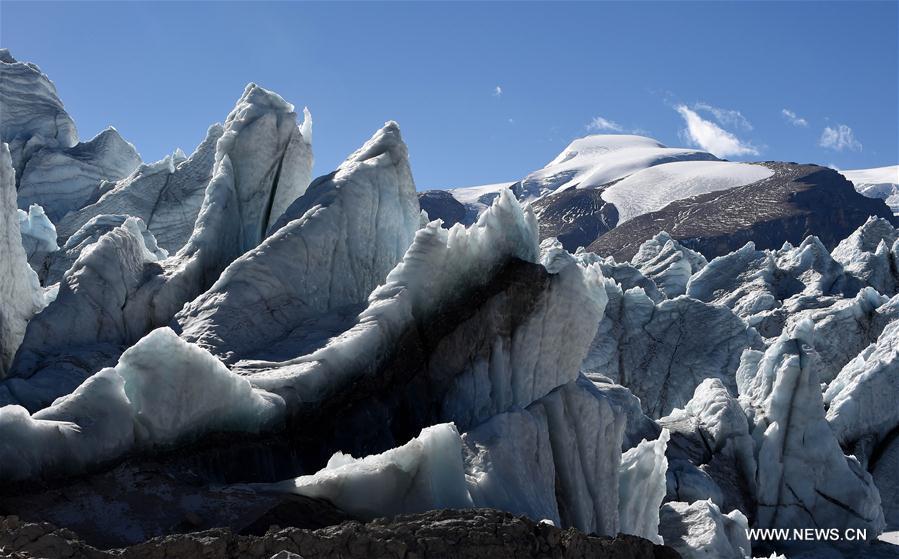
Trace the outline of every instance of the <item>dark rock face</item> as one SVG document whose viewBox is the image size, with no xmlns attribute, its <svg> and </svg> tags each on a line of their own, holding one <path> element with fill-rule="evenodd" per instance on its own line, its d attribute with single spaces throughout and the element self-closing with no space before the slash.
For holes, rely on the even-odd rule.
<svg viewBox="0 0 899 559">
<path fill-rule="evenodd" d="M 899 224 L 884 201 L 866 198 L 856 192 L 852 184 L 836 171 L 825 167 L 770 161 L 767 165 L 776 172 L 767 179 L 740 187 L 677 201 L 660 210 L 643 215 L 621 225 L 603 235 L 587 248 L 600 255 L 612 255 L 618 260 L 630 259 L 644 241 L 663 230 L 680 243 L 701 253 L 709 259 L 731 252 L 753 240 L 757 249 L 775 249 L 787 242 L 797 245 L 807 236 L 816 235 L 830 250 L 872 216 L 882 217 L 895 224 Z"/>
<path fill-rule="evenodd" d="M 614 538 L 589 536 L 574 529 L 562 530 L 548 524 L 538 524 L 528 519 L 489 509 L 443 510 L 376 520 L 366 524 L 352 521 L 312 531 L 299 528 L 273 526 L 264 536 L 238 536 L 226 528 L 160 537 L 128 548 L 104 551 L 90 546 L 79 540 L 75 533 L 46 523 L 25 523 L 13 516 L 0 518 L 0 550 L 15 558 L 66 557 L 74 559 L 97 559 L 117 557 L 125 559 L 204 557 L 210 559 L 291 557 L 290 553 L 309 558 L 422 558 L 516 558 L 533 557 L 619 559 L 676 559 L 681 556 L 672 549 L 635 536 L 621 535 Z"/>
<path fill-rule="evenodd" d="M 569 252 L 574 252 L 577 248 L 590 246 L 596 239 L 614 228 L 618 221 L 618 212 L 614 205 L 605 201 L 601 197 L 602 189 L 569 189 L 537 200 L 534 204 L 534 209 L 539 221 L 541 240 L 550 237 L 556 237 Z"/>
<path fill-rule="evenodd" d="M 472 221 L 469 217 L 465 206 L 453 197 L 449 192 L 441 190 L 430 190 L 418 193 L 418 198 L 421 209 L 425 210 L 431 220 L 438 219 L 443 220 L 443 227 L 448 228 L 457 223 L 463 223 L 463 225 L 470 225 Z"/>
</svg>

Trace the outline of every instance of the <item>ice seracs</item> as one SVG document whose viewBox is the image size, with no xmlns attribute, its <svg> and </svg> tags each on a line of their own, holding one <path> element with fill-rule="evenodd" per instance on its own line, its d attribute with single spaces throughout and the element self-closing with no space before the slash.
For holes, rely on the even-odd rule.
<svg viewBox="0 0 899 559">
<path fill-rule="evenodd" d="M 585 531 L 611 535 L 619 532 L 618 495 L 610 490 L 618 486 L 621 435 L 624 426 L 623 419 L 586 381 L 580 380 L 559 388 L 524 409 L 499 414 L 460 436 L 454 424 L 438 424 L 424 429 L 408 443 L 379 454 L 357 459 L 337 451 L 331 458 L 326 467 L 314 474 L 259 488 L 264 491 L 290 491 L 313 497 L 325 498 L 347 511 L 365 518 L 440 508 L 489 507 L 525 515 L 535 520 L 547 519 L 555 525 L 573 526 Z M 657 527 L 659 505 L 664 494 L 664 472 L 657 473 L 659 490 L 654 508 Z M 644 508 L 652 514 L 653 505 L 649 504 Z M 533 459 L 520 460 L 523 454 Z M 661 455 L 664 461 L 663 441 Z"/>
<path fill-rule="evenodd" d="M 19 217 L 16 204 L 15 174 L 8 145 L 0 142 L 0 250 L 0 325 L 0 378 L 6 376 L 24 336 L 28 320 L 45 305 L 37 274 L 29 265 L 26 253 L 22 243 Z"/>
<path fill-rule="evenodd" d="M 48 256 L 44 267 L 41 271 L 41 277 L 44 284 L 49 285 L 59 283 L 83 251 L 95 243 L 106 233 L 130 220 L 140 233 L 148 250 L 160 261 L 168 257 L 169 253 L 158 245 L 156 237 L 146 227 L 145 223 L 141 218 L 119 214 L 115 215 L 101 214 L 92 218 L 76 232 L 70 236 L 62 247 Z"/>
<path fill-rule="evenodd" d="M 96 243 L 81 248 L 72 269 L 65 274 L 59 297 L 31 324 L 28 339 L 16 362 L 16 376 L 28 378 L 40 372 L 47 376 L 72 373 L 73 360 L 59 360 L 60 353 L 91 355 L 98 347 L 104 346 L 99 356 L 106 361 L 153 329 L 167 324 L 185 304 L 210 287 L 227 265 L 261 239 L 268 226 L 271 204 L 281 186 L 295 193 L 306 188 L 304 167 L 309 146 L 302 140 L 292 107 L 275 94 L 251 84 L 246 90 L 229 118 L 216 146 L 215 166 L 189 240 L 175 255 L 159 260 L 160 253 L 145 244 L 152 236 L 146 236 L 140 227 L 117 227 L 101 236 Z M 97 362 L 77 360 L 82 377 L 96 371 Z M 52 392 L 53 382 L 44 384 L 44 398 L 50 400 L 62 394 Z M 261 150 L 254 154 L 253 145 Z"/>
<path fill-rule="evenodd" d="M 700 500 L 691 503 L 681 502 L 667 502 L 661 508 L 661 533 L 666 545 L 671 546 L 686 559 L 703 559 L 713 557 L 723 559 L 751 559 L 751 545 L 747 535 L 748 522 L 745 516 L 737 509 L 727 514 L 722 513 L 718 506 L 709 500 Z"/>
<path fill-rule="evenodd" d="M 627 387 L 640 399 L 645 413 L 653 419 L 657 419 L 686 404 L 691 398 L 696 387 L 706 378 L 718 378 L 735 391 L 733 376 L 739 365 L 739 353 L 746 348 L 762 348 L 762 340 L 758 333 L 727 308 L 702 302 L 691 298 L 681 297 L 656 303 L 636 287 L 623 292 L 615 282 L 606 281 L 606 289 L 609 299 L 605 314 L 586 359 L 581 366 L 584 371 L 602 374 Z"/>
<path fill-rule="evenodd" d="M 34 64 L 16 61 L 7 49 L 0 49 L 0 72 L 4 76 L 0 88 L 0 104 L 3 108 L 0 118 L 0 138 L 9 144 L 12 164 L 16 171 L 15 182 L 18 193 L 17 206 L 23 210 L 34 204 L 40 204 L 51 221 L 56 221 L 64 215 L 92 201 L 101 193 L 102 181 L 115 181 L 130 174 L 140 164 L 140 157 L 133 145 L 124 140 L 114 128 L 108 128 L 88 142 L 79 142 L 75 124 L 66 112 L 53 84 Z"/>
<path fill-rule="evenodd" d="M 103 180 L 113 182 L 128 176 L 141 162 L 140 157 L 133 145 L 124 140 L 115 128 L 109 127 L 87 142 L 79 143 L 72 147 L 63 149 L 44 148 L 31 156 L 20 175 L 19 186 L 19 206 L 23 208 L 35 203 L 42 205 L 52 221 L 57 221 L 70 212 L 80 208 L 96 199 L 101 193 Z"/>
<path fill-rule="evenodd" d="M 751 519 L 755 519 L 755 487 L 757 471 L 754 442 L 749 433 L 749 424 L 740 404 L 719 379 L 706 379 L 697 387 L 691 400 L 684 408 L 675 409 L 670 415 L 660 419 L 659 423 L 672 432 L 668 447 L 667 500 L 688 502 L 710 499 L 723 510 L 741 509 Z"/>
<path fill-rule="evenodd" d="M 65 149 L 72 147 L 79 141 L 74 122 L 65 110 L 52 81 L 34 64 L 16 61 L 8 49 L 4 48 L 0 50 L 0 72 L 4 76 L 0 83 L 0 102 L 3 108 L 0 118 L 0 139 L 9 144 L 12 165 L 17 171 L 17 179 L 31 155 L 45 147 Z"/>
<path fill-rule="evenodd" d="M 46 260 L 50 254 L 58 250 L 56 229 L 44 212 L 42 207 L 32 203 L 27 212 L 18 209 L 19 225 L 22 237 L 22 243 L 26 251 L 29 263 L 36 272 L 40 275 L 43 271 Z"/>
<path fill-rule="evenodd" d="M 381 454 L 357 459 L 339 452 L 332 456 L 326 468 L 313 475 L 300 477 L 273 488 L 286 489 L 307 496 L 326 499 L 355 516 L 368 519 L 382 516 L 425 511 L 437 508 L 467 508 L 473 504 L 467 490 L 462 457 L 462 443 L 458 432 L 453 424 L 439 424 L 422 430 L 418 437 L 404 445 Z"/>
<path fill-rule="evenodd" d="M 689 280 L 686 290 L 686 296 L 710 303 L 727 306 L 767 338 L 775 337 L 780 334 L 789 314 L 809 308 L 826 306 L 825 298 L 829 296 L 854 296 L 863 285 L 859 280 L 846 272 L 842 265 L 833 258 L 818 238 L 812 236 L 807 238 L 797 247 L 787 244 L 777 251 L 757 250 L 751 241 L 735 252 L 715 258 Z"/>
<path fill-rule="evenodd" d="M 115 368 L 107 368 L 91 376 L 71 394 L 57 400 L 51 406 L 31 415 L 23 407 L 11 405 L 0 408 L 0 478 L 4 481 L 74 474 L 116 458 L 136 448 L 146 449 L 174 444 L 213 431 L 257 432 L 270 428 L 283 418 L 284 403 L 279 397 L 253 389 L 248 381 L 230 372 L 222 363 L 206 352 L 181 340 L 170 329 L 162 328 L 151 333 L 124 353 Z"/>
<path fill-rule="evenodd" d="M 670 435 L 668 431 L 663 429 L 658 439 L 651 441 L 643 441 L 635 447 L 622 454 L 619 472 L 619 510 L 620 530 L 625 533 L 641 536 L 657 543 L 662 543 L 662 539 L 659 535 L 659 508 L 662 504 L 666 491 L 666 475 L 668 464 L 665 454 Z"/>
<path fill-rule="evenodd" d="M 296 339 L 315 327 L 309 322 L 331 311 L 358 310 L 370 294 L 403 256 L 419 226 L 419 211 L 406 148 L 397 125 L 391 121 L 334 172 L 314 182 L 304 196 L 297 199 L 277 223 L 271 236 L 228 266 L 210 290 L 186 306 L 177 317 L 184 338 L 197 343 L 230 362 L 243 358 L 258 357 L 257 352 L 264 351 L 265 358 L 286 360 L 309 352 Z M 295 338 L 290 337 L 302 325 Z"/>
<path fill-rule="evenodd" d="M 237 201 L 237 210 L 241 224 L 238 239 L 241 252 L 254 248 L 265 236 L 267 230 L 296 198 L 304 193 L 310 182 L 312 161 L 311 142 L 304 137 L 303 130 L 311 135 L 311 118 L 307 112 L 305 123 L 298 125 L 294 106 L 275 93 L 251 83 L 226 119 L 223 132 L 216 145 L 215 165 L 220 166 L 227 165 L 231 166 L 232 184 Z"/>
<path fill-rule="evenodd" d="M 210 127 L 204 139 L 189 158 L 175 153 L 154 164 L 142 165 L 130 175 L 112 185 L 97 201 L 62 218 L 57 226 L 60 242 L 64 243 L 81 228 L 99 215 L 128 215 L 141 218 L 163 248 L 172 255 L 182 248 L 189 239 L 204 198 L 206 188 L 212 175 L 216 144 L 223 132 L 222 125 L 216 124 Z"/>
<path fill-rule="evenodd" d="M 741 400 L 751 422 L 751 434 L 755 441 L 758 464 L 756 481 L 758 504 L 757 525 L 761 527 L 811 527 L 820 526 L 868 529 L 868 538 L 875 538 L 885 527 L 880 495 L 869 473 L 864 470 L 856 458 L 844 455 L 835 435 L 826 420 L 814 346 L 814 327 L 812 321 L 803 321 L 784 333 L 763 353 L 753 350 L 744 352 L 737 378 Z"/>
<path fill-rule="evenodd" d="M 872 217 L 848 237 L 838 244 L 832 253 L 834 259 L 842 264 L 848 273 L 861 280 L 881 293 L 891 293 L 896 291 L 897 283 L 896 244 L 899 233 L 886 219 Z"/>
<path fill-rule="evenodd" d="M 636 255 L 631 260 L 631 264 L 637 268 L 644 276 L 652 280 L 669 299 L 685 293 L 687 284 L 691 276 L 699 271 L 707 264 L 707 260 L 700 254 L 680 244 L 663 231 L 642 244 Z"/>
<path fill-rule="evenodd" d="M 829 384 L 824 394 L 824 400 L 827 405 L 827 420 L 843 448 L 857 457 L 872 474 L 880 493 L 886 519 L 889 526 L 895 526 L 899 521 L 899 508 L 896 504 L 899 493 L 899 448 L 895 437 L 896 429 L 899 425 L 899 414 L 895 403 L 899 390 L 899 357 L 896 350 L 896 345 L 899 338 L 899 322 L 893 321 L 885 328 L 876 341 L 863 350 L 844 367 Z"/>
</svg>

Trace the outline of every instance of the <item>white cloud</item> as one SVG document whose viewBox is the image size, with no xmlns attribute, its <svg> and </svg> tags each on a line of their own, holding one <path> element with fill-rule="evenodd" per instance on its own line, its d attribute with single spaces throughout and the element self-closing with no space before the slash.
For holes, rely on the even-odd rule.
<svg viewBox="0 0 899 559">
<path fill-rule="evenodd" d="M 719 124 L 726 126 L 733 126 L 748 131 L 753 129 L 752 125 L 740 111 L 716 107 L 706 103 L 701 102 L 694 104 L 694 110 L 699 111 L 705 111 L 713 115 Z"/>
<path fill-rule="evenodd" d="M 498 97 L 502 96 L 503 92 L 503 90 L 501 86 L 497 85 L 494 89 L 493 94 L 494 97 Z"/>
<path fill-rule="evenodd" d="M 807 120 L 798 116 L 796 113 L 788 109 L 782 109 L 782 114 L 787 120 L 789 122 L 795 126 L 806 127 L 808 124 Z"/>
<path fill-rule="evenodd" d="M 605 131 L 622 132 L 624 131 L 623 127 L 616 122 L 597 115 L 589 122 L 586 127 L 588 131 Z"/>
<path fill-rule="evenodd" d="M 684 136 L 690 141 L 705 150 L 719 157 L 750 155 L 759 155 L 758 149 L 749 143 L 741 140 L 733 134 L 723 129 L 713 122 L 702 118 L 699 114 L 684 105 L 679 105 L 675 108 L 685 121 L 687 127 L 683 131 Z"/>
<path fill-rule="evenodd" d="M 847 149 L 851 151 L 862 151 L 863 147 L 861 143 L 856 139 L 852 130 L 848 125 L 840 124 L 835 127 L 826 126 L 823 131 L 819 141 L 820 146 L 838 151 L 842 151 Z"/>
</svg>

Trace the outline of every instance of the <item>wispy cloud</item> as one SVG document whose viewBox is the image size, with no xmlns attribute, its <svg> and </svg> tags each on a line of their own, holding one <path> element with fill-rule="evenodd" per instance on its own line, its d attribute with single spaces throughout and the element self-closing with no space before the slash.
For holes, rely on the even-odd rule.
<svg viewBox="0 0 899 559">
<path fill-rule="evenodd" d="M 615 121 L 600 116 L 596 116 L 586 125 L 587 131 L 604 131 L 623 132 L 624 128 Z"/>
<path fill-rule="evenodd" d="M 807 127 L 808 123 L 806 119 L 799 117 L 796 113 L 791 110 L 784 108 L 782 110 L 782 114 L 786 120 L 795 126 L 803 127 Z"/>
<path fill-rule="evenodd" d="M 687 127 L 682 132 L 686 139 L 703 149 L 719 157 L 750 155 L 759 155 L 758 149 L 750 143 L 740 140 L 736 135 L 723 129 L 714 122 L 704 119 L 695 111 L 684 105 L 674 107 L 684 120 Z"/>
<path fill-rule="evenodd" d="M 726 109 L 716 107 L 704 102 L 700 102 L 693 105 L 694 111 L 704 111 L 712 115 L 718 123 L 724 126 L 729 126 L 739 128 L 750 132 L 754 128 L 747 118 L 738 110 Z"/>
<path fill-rule="evenodd" d="M 861 152 L 864 146 L 856 139 L 852 130 L 849 126 L 843 124 L 839 124 L 834 127 L 829 126 L 825 127 L 819 141 L 819 145 L 822 147 L 839 151 L 847 150 Z"/>
<path fill-rule="evenodd" d="M 501 97 L 503 93 L 503 90 L 501 86 L 497 85 L 494 89 L 493 92 L 493 96 L 496 97 Z"/>
</svg>

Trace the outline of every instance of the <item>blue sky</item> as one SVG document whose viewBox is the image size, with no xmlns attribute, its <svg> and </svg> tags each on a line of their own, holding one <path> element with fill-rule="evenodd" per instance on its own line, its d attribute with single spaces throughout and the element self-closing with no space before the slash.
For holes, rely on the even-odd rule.
<svg viewBox="0 0 899 559">
<path fill-rule="evenodd" d="M 222 121 L 250 80 L 275 91 L 300 108 L 307 105 L 313 114 L 316 174 L 328 173 L 388 119 L 398 120 L 408 145 L 419 189 L 474 185 L 517 179 L 548 162 L 573 139 L 596 130 L 639 131 L 670 145 L 700 145 L 731 159 L 815 162 L 847 169 L 899 163 L 899 2 L 597 3 L 274 3 L 14 2 L 0 2 L 0 43 L 19 59 L 35 62 L 53 79 L 84 140 L 112 124 L 151 162 L 179 147 L 190 153 L 212 122 Z"/>
</svg>

